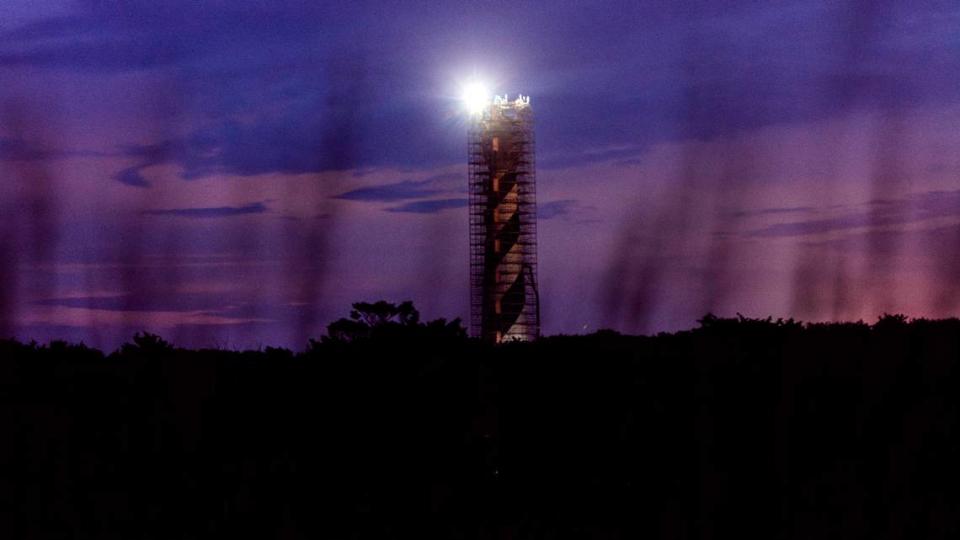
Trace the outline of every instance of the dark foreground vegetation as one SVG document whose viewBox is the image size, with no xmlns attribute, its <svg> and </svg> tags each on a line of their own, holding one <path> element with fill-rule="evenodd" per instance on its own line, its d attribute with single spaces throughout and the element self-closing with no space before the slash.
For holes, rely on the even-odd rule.
<svg viewBox="0 0 960 540">
<path fill-rule="evenodd" d="M 5 538 L 682 538 L 694 539 L 960 538 L 960 370 L 960 320 L 912 320 L 890 315 L 873 324 L 802 324 L 791 321 L 704 318 L 697 330 L 640 338 L 608 332 L 489 347 L 466 339 L 459 321 L 421 323 L 412 307 L 373 304 L 330 326 L 330 335 L 299 354 L 277 348 L 262 351 L 182 350 L 147 334 L 109 355 L 77 345 L 0 342 L 0 468 L 0 533 Z"/>
</svg>

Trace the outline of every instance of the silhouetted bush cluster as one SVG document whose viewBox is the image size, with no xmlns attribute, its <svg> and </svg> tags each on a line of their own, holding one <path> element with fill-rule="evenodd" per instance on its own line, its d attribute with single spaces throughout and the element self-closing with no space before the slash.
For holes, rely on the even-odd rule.
<svg viewBox="0 0 960 540">
<path fill-rule="evenodd" d="M 256 351 L 184 350 L 146 333 L 111 354 L 57 342 L 45 346 L 0 341 L 0 414 L 2 418 L 0 528 L 8 538 L 560 538 L 958 538 L 960 431 L 958 423 L 960 320 L 909 320 L 887 315 L 876 323 L 804 324 L 793 321 L 705 317 L 695 330 L 649 337 L 628 336 L 609 331 L 491 347 L 466 338 L 459 321 L 422 323 L 413 309 L 365 304 L 300 353 L 282 349 Z"/>
</svg>

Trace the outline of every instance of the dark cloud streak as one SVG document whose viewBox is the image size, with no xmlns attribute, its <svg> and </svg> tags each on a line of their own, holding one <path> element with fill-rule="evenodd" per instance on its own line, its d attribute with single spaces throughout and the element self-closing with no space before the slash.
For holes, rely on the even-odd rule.
<svg viewBox="0 0 960 540">
<path fill-rule="evenodd" d="M 336 199 L 359 201 L 390 202 L 412 199 L 417 199 L 429 197 L 442 193 L 442 190 L 425 187 L 430 185 L 432 181 L 403 181 L 395 183 L 356 189 L 335 196 Z"/>
<path fill-rule="evenodd" d="M 537 209 L 537 217 L 541 220 L 548 220 L 553 219 L 571 214 L 578 205 L 577 201 L 570 199 L 559 200 L 540 203 Z"/>
<path fill-rule="evenodd" d="M 182 208 L 150 210 L 143 212 L 148 215 L 163 216 L 171 216 L 187 218 L 220 218 L 242 216 L 253 214 L 261 214 L 269 211 L 269 209 L 263 202 L 259 202 L 237 207 L 218 207 L 196 208 Z"/>
<path fill-rule="evenodd" d="M 896 199 L 891 198 L 877 199 L 859 207 L 851 207 L 852 212 L 835 217 L 773 224 L 745 233 L 749 236 L 762 237 L 786 237 L 803 236 L 847 231 L 861 228 L 871 230 L 879 228 L 903 225 L 941 218 L 960 217 L 960 191 L 947 191 L 938 190 L 912 195 L 906 198 Z"/>
<path fill-rule="evenodd" d="M 415 201 L 398 206 L 386 208 L 386 212 L 400 213 L 431 214 L 450 209 L 463 208 L 467 207 L 468 203 L 468 199 L 455 198 L 451 199 L 442 199 Z"/>
</svg>

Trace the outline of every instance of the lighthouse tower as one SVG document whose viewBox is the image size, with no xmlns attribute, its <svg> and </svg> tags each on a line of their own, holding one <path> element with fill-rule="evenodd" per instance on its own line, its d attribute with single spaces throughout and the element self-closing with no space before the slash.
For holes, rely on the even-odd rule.
<svg viewBox="0 0 960 540">
<path fill-rule="evenodd" d="M 514 340 L 528 341 L 537 338 L 540 332 L 539 299 L 537 284 L 537 238 L 533 118 L 529 97 L 521 96 L 514 100 L 497 96 L 491 102 L 472 114 L 468 138 L 469 160 L 470 269 L 471 291 L 471 334 L 488 342 L 497 343 Z"/>
</svg>

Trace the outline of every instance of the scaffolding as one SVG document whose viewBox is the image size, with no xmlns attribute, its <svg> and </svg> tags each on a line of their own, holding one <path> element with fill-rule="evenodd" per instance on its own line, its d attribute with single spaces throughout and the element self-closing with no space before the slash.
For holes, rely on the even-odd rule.
<svg viewBox="0 0 960 540">
<path fill-rule="evenodd" d="M 535 157 L 533 119 L 528 97 L 521 96 L 514 100 L 498 96 L 483 111 L 473 115 L 468 135 L 470 244 L 471 334 L 487 342 L 528 341 L 540 336 L 539 296 L 537 284 L 537 244 Z"/>
</svg>

